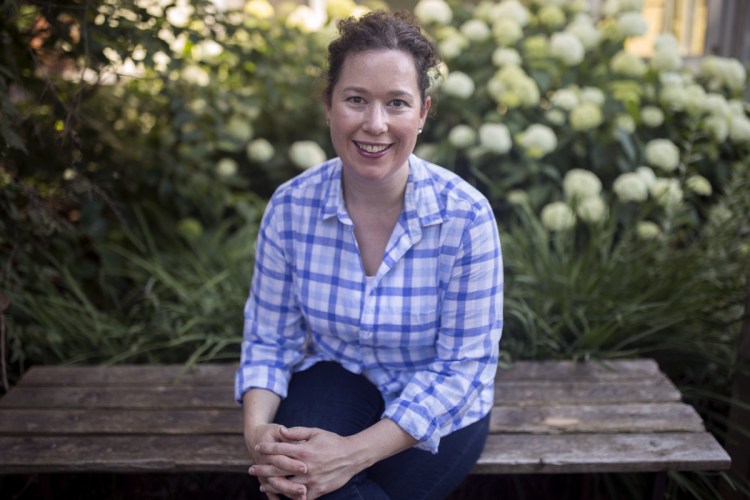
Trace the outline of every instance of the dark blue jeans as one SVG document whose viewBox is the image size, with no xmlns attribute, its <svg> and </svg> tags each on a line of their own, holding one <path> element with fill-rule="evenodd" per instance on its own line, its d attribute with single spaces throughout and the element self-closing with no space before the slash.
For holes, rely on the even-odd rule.
<svg viewBox="0 0 750 500">
<path fill-rule="evenodd" d="M 327 499 L 382 499 L 429 500 L 446 498 L 470 472 L 484 447 L 489 428 L 489 415 L 481 420 L 442 438 L 437 455 L 413 447 L 378 463 L 354 477 L 340 489 L 321 498 Z M 344 436 L 352 435 L 378 422 L 384 409 L 384 402 L 377 388 L 364 377 L 349 372 L 336 363 L 324 362 L 315 365 L 307 370 L 294 374 L 290 383 L 288 395 L 281 403 L 275 421 L 288 427 L 300 426 L 321 428 Z"/>
</svg>

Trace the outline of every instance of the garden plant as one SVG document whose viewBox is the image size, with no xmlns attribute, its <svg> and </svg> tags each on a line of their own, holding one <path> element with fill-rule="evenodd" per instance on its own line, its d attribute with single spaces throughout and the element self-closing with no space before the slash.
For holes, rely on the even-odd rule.
<svg viewBox="0 0 750 500">
<path fill-rule="evenodd" d="M 334 36 L 336 19 L 387 6 L 376 1 L 329 0 L 322 11 L 303 5 L 256 0 L 216 3 L 183 0 L 9 1 L 0 8 L 0 285 L 2 369 L 7 389 L 29 366 L 39 363 L 116 363 L 233 361 L 238 358 L 243 306 L 252 270 L 254 240 L 265 202 L 278 184 L 333 154 L 320 98 L 326 44 Z M 750 129 L 746 68 L 737 60 L 708 55 L 697 62 L 684 60 L 673 35 L 659 36 L 652 57 L 640 58 L 628 51 L 629 40 L 646 32 L 641 0 L 605 0 L 594 14 L 587 0 L 509 0 L 462 3 L 451 0 L 420 0 L 413 11 L 442 52 L 445 62 L 433 82 L 435 110 L 418 142 L 417 155 L 457 171 L 489 196 L 498 217 L 506 267 L 506 303 L 501 365 L 521 359 L 601 360 L 632 357 L 654 357 L 721 442 L 735 424 L 728 418 L 733 376 L 750 368 L 737 363 L 736 351 L 750 269 Z M 670 474 L 669 498 L 717 498 L 721 487 L 748 491 L 748 484 L 727 474 Z M 623 498 L 640 498 L 648 485 L 633 478 Z M 614 495 L 610 478 L 595 486 Z"/>
</svg>

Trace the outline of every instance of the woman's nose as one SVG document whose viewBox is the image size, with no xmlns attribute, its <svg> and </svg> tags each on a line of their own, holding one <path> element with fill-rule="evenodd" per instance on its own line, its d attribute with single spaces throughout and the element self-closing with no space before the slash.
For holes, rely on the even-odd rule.
<svg viewBox="0 0 750 500">
<path fill-rule="evenodd" d="M 379 134 L 385 132 L 387 129 L 387 115 L 386 110 L 381 106 L 377 105 L 369 106 L 364 118 L 363 129 L 369 133 L 374 134 Z"/>
</svg>

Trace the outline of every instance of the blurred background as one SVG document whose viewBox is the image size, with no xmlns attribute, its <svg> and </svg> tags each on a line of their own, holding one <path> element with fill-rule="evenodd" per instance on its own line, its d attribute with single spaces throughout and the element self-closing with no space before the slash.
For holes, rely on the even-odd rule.
<svg viewBox="0 0 750 500">
<path fill-rule="evenodd" d="M 445 61 L 433 79 L 434 111 L 417 145 L 417 155 L 458 172 L 488 196 L 498 216 L 506 268 L 506 323 L 501 347 L 504 366 L 518 359 L 601 359 L 645 357 L 655 358 L 726 447 L 750 436 L 747 395 L 750 341 L 741 344 L 750 262 L 750 125 L 747 84 L 750 55 L 750 2 L 739 0 L 503 0 L 498 2 L 313 0 L 309 4 L 259 0 L 54 0 L 6 0 L 0 8 L 0 355 L 4 392 L 32 365 L 44 363 L 169 363 L 238 362 L 244 304 L 252 271 L 255 236 L 266 201 L 278 184 L 333 155 L 320 98 L 327 43 L 336 35 L 335 20 L 379 8 L 412 10 L 439 47 Z M 747 471 L 728 474 L 670 474 L 669 498 L 712 498 L 748 495 Z M 632 477 L 626 499 L 650 490 L 647 481 Z"/>
</svg>

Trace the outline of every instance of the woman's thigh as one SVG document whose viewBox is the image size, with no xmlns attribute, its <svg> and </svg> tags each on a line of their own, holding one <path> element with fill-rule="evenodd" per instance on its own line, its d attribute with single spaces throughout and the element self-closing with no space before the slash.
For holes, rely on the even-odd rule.
<svg viewBox="0 0 750 500">
<path fill-rule="evenodd" d="M 481 420 L 441 438 L 438 454 L 433 454 L 427 451 L 412 448 L 378 463 L 368 470 L 368 478 L 375 482 L 393 499 L 412 499 L 435 500 L 444 498 L 457 488 L 473 468 L 484 447 L 489 429 L 489 414 Z"/>
<path fill-rule="evenodd" d="M 306 370 L 294 374 L 290 382 L 287 396 L 281 403 L 275 419 L 276 423 L 289 427 L 299 426 L 320 428 L 344 436 L 349 436 L 368 428 L 379 420 L 384 409 L 383 399 L 376 387 L 364 377 L 347 371 L 335 362 L 320 362 Z"/>
</svg>

